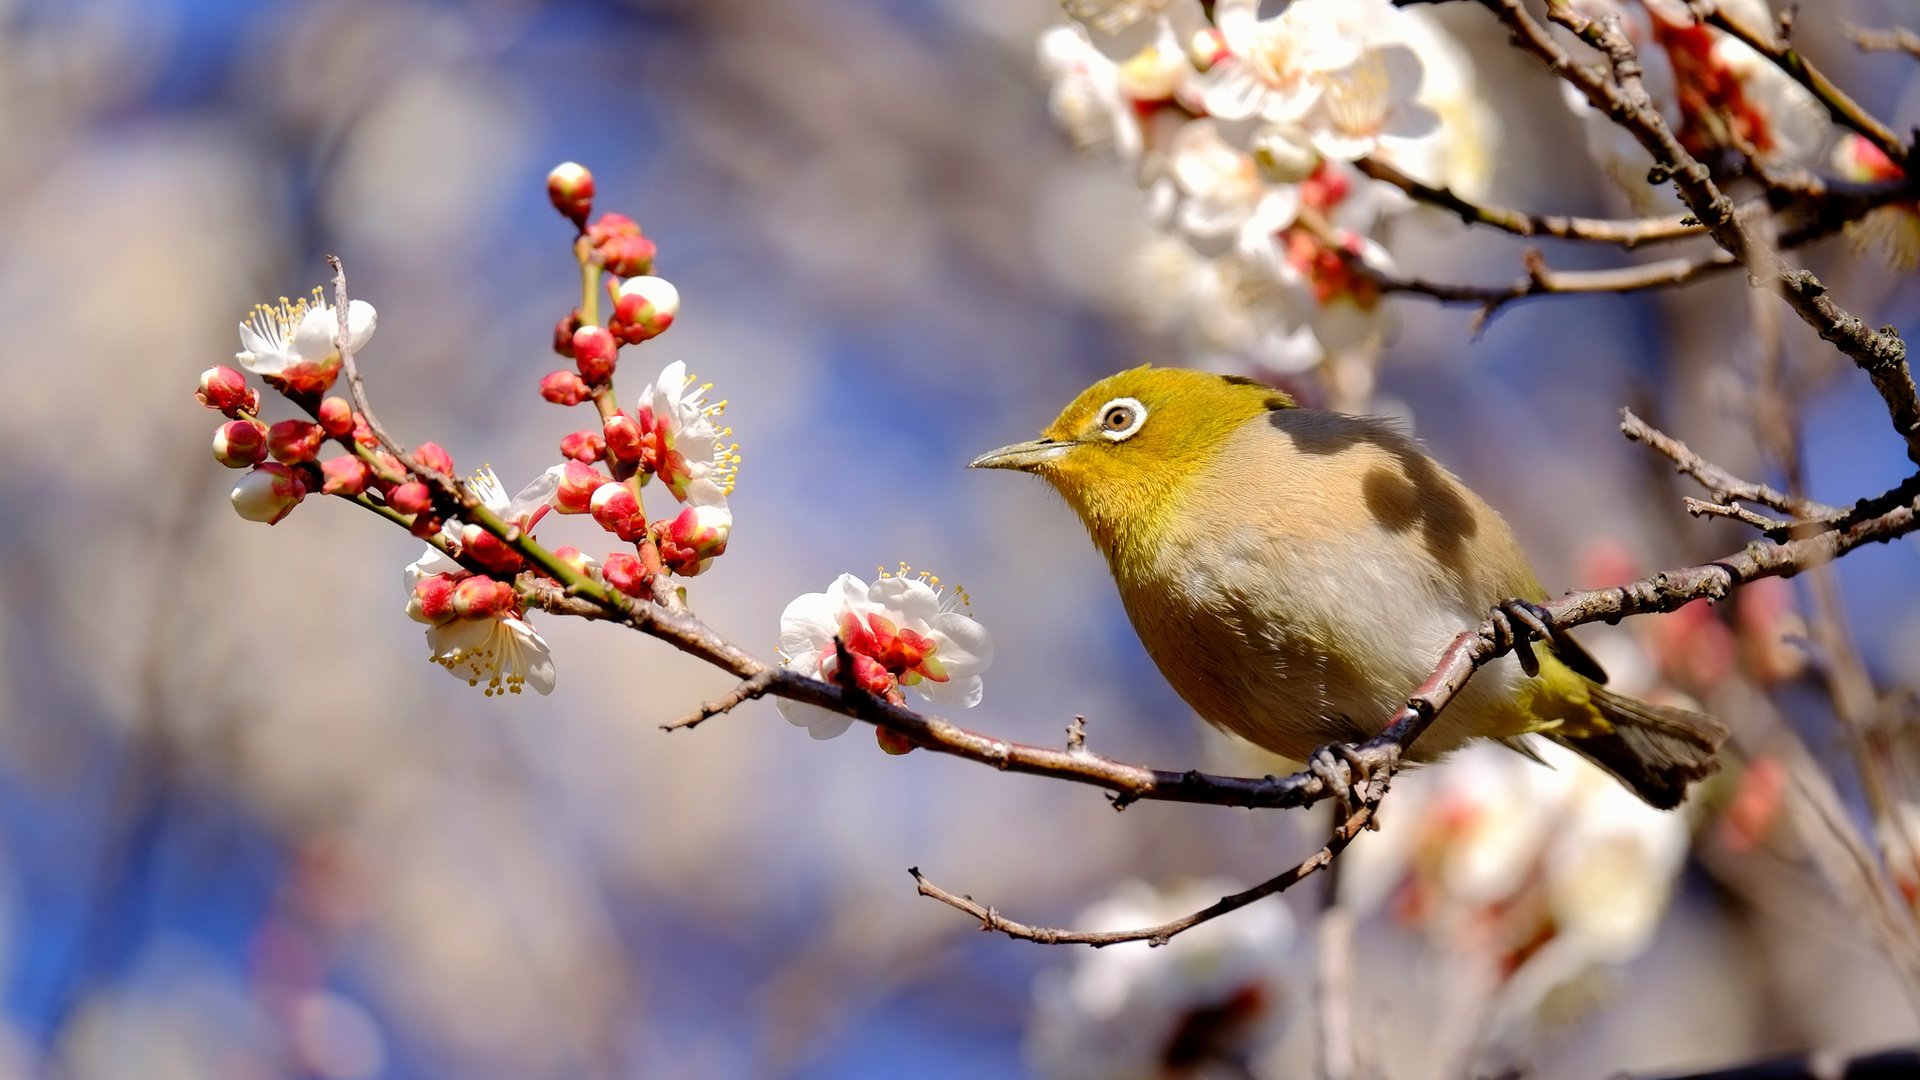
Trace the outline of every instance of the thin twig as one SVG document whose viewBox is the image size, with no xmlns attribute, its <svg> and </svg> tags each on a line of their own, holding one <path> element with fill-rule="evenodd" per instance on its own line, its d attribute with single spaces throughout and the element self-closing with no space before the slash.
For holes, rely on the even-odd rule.
<svg viewBox="0 0 1920 1080">
<path fill-rule="evenodd" d="M 1788 42 L 1777 42 L 1746 24 L 1709 0 L 1693 0 L 1690 7 L 1695 17 L 1739 40 L 1766 58 L 1810 93 L 1822 104 L 1835 122 L 1852 130 L 1875 144 L 1892 162 L 1905 163 L 1911 150 L 1886 125 L 1873 116 L 1836 85 L 1821 71 L 1810 63 Z"/>
<path fill-rule="evenodd" d="M 1354 918 L 1350 910 L 1336 902 L 1324 908 L 1316 923 L 1317 996 L 1319 1025 L 1320 1073 L 1323 1080 L 1354 1080 L 1359 1071 L 1354 1024 L 1353 994 L 1354 990 L 1353 954 Z"/>
<path fill-rule="evenodd" d="M 983 931 L 998 932 L 1015 939 L 1044 944 L 1083 944 L 1098 948 L 1121 943 L 1144 941 L 1153 946 L 1163 945 L 1182 932 L 1287 889 L 1330 864 L 1374 816 L 1373 806 L 1361 806 L 1337 828 L 1327 844 L 1298 864 L 1249 889 L 1225 897 L 1200 910 L 1158 926 L 1114 931 L 1080 931 L 1030 925 L 1005 918 L 994 908 L 980 904 L 969 896 L 956 895 L 932 882 L 916 867 L 908 869 L 920 894 L 943 902 L 979 920 Z"/>
<path fill-rule="evenodd" d="M 768 693 L 773 680 L 771 668 L 759 672 L 741 681 L 727 694 L 704 703 L 695 711 L 673 721 L 660 725 L 663 730 L 669 731 L 693 728 L 709 719 L 723 714 L 748 701 L 757 699 Z"/>
<path fill-rule="evenodd" d="M 1479 203 L 1461 196 L 1448 187 L 1428 184 L 1403 172 L 1389 162 L 1375 157 L 1363 157 L 1354 164 L 1366 176 L 1396 186 L 1413 198 L 1458 215 L 1464 223 L 1489 226 L 1518 236 L 1540 236 L 1611 244 L 1627 248 L 1646 243 L 1679 239 L 1702 234 L 1705 229 L 1688 213 L 1633 219 L 1600 219 L 1575 216 L 1537 214 Z"/>
<path fill-rule="evenodd" d="M 1683 497 L 1683 503 L 1690 515 L 1697 517 L 1720 517 L 1739 521 L 1755 528 L 1768 537 L 1787 533 L 1793 527 L 1791 522 L 1766 517 L 1736 504 L 1712 502 L 1691 497 Z"/>
<path fill-rule="evenodd" d="M 1920 60 L 1920 35 L 1904 28 L 1894 28 L 1879 30 L 1850 26 L 1845 29 L 1846 36 L 1858 47 L 1864 51 L 1894 51 L 1903 52 L 1912 57 Z"/>
<path fill-rule="evenodd" d="M 1640 442 L 1673 461 L 1675 470 L 1696 479 L 1717 502 L 1743 501 L 1775 509 L 1801 521 L 1837 520 L 1844 516 L 1845 511 L 1783 492 L 1766 485 L 1746 481 L 1707 461 L 1684 443 L 1654 428 L 1629 409 L 1623 409 L 1620 429 L 1629 440 Z"/>
</svg>

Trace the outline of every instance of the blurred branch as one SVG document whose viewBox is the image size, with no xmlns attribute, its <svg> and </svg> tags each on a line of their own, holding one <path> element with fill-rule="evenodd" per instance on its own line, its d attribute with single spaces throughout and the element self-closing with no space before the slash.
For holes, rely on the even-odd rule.
<svg viewBox="0 0 1920 1080">
<path fill-rule="evenodd" d="M 1906 360 L 1906 346 L 1890 328 L 1876 332 L 1828 297 L 1826 286 L 1808 271 L 1790 268 L 1776 252 L 1752 234 L 1706 168 L 1681 145 L 1643 86 L 1641 65 L 1616 16 L 1600 21 L 1585 18 L 1559 0 L 1549 4 L 1548 17 L 1606 56 L 1613 78 L 1609 81 L 1604 70 L 1576 62 L 1518 0 L 1480 0 L 1509 30 L 1515 45 L 1531 53 L 1637 140 L 1655 160 L 1656 172 L 1672 180 L 1682 199 L 1717 243 L 1749 270 L 1754 286 L 1776 287 L 1805 322 L 1867 372 L 1887 406 L 1895 428 L 1906 442 L 1909 458 L 1920 464 L 1920 398 Z"/>
<path fill-rule="evenodd" d="M 1894 28 L 1879 30 L 1848 26 L 1845 31 L 1848 38 L 1863 51 L 1900 51 L 1920 60 L 1920 35 L 1904 28 Z"/>
<path fill-rule="evenodd" d="M 1355 1080 L 1360 1074 L 1354 1025 L 1353 995 L 1354 991 L 1353 952 L 1354 918 L 1351 911 L 1336 901 L 1323 909 L 1316 922 L 1317 997 L 1319 1026 L 1320 1074 L 1322 1080 Z"/>
<path fill-rule="evenodd" d="M 1696 18 L 1730 35 L 1762 55 L 1811 93 L 1825 108 L 1835 122 L 1850 129 L 1872 142 L 1894 163 L 1906 163 L 1911 150 L 1884 124 L 1874 117 L 1797 52 L 1784 37 L 1790 23 L 1782 21 L 1782 40 L 1776 42 L 1728 13 L 1711 0 L 1691 0 L 1689 7 Z"/>
<path fill-rule="evenodd" d="M 1920 1050 L 1902 1049 L 1853 1056 L 1841 1053 L 1816 1051 L 1811 1053 L 1750 1063 L 1717 1070 L 1679 1074 L 1618 1074 L 1618 1080 L 1907 1080 L 1920 1072 Z"/>
</svg>

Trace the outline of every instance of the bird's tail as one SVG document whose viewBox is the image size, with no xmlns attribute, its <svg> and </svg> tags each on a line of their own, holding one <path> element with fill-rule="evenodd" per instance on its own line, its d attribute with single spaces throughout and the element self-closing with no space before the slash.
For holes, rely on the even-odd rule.
<svg viewBox="0 0 1920 1080">
<path fill-rule="evenodd" d="M 1683 801 L 1689 784 L 1713 774 L 1719 769 L 1715 753 L 1730 733 L 1724 724 L 1711 716 L 1672 706 L 1657 704 L 1613 692 L 1591 682 L 1586 688 L 1590 703 L 1604 723 L 1566 725 L 1542 734 L 1576 752 L 1617 778 L 1647 803 L 1659 809 L 1673 809 Z"/>
</svg>

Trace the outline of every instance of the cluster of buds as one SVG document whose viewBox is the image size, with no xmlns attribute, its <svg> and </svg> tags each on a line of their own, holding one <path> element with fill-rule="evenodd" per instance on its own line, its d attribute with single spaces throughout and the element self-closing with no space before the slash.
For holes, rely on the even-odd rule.
<svg viewBox="0 0 1920 1080">
<path fill-rule="evenodd" d="M 232 505 L 244 519 L 277 524 L 313 493 L 347 499 L 403 525 L 431 545 L 407 570 L 407 613 L 425 626 L 433 661 L 489 693 L 548 692 L 554 683 L 550 650 L 527 620 L 527 603 L 543 586 L 608 587 L 635 599 L 653 600 L 664 575 L 691 576 L 704 572 L 727 547 L 732 520 L 727 504 L 740 457 L 718 421 L 726 402 L 710 403 L 679 362 L 665 367 L 628 413 L 615 404 L 614 381 L 622 349 L 656 337 L 670 327 L 678 311 L 678 290 L 653 272 L 658 249 L 630 217 L 610 213 L 593 218 L 594 180 L 585 168 L 569 162 L 550 173 L 547 190 L 555 208 L 574 225 L 583 285 L 582 301 L 555 328 L 554 350 L 575 363 L 540 380 L 541 397 L 562 405 L 594 404 L 601 422 L 561 440 L 563 463 L 552 466 L 511 499 L 489 468 L 457 483 L 453 457 L 434 442 L 400 454 L 347 399 L 327 394 L 372 337 L 377 315 L 371 305 L 355 300 L 342 313 L 316 289 L 310 297 L 258 306 L 241 325 L 237 367 L 216 366 L 203 373 L 195 396 L 224 417 L 211 442 L 216 461 L 244 473 L 231 490 Z M 536 524 L 551 510 L 588 516 L 629 548 L 598 562 L 570 546 L 546 553 L 531 537 Z M 262 416 L 262 395 L 249 373 L 292 404 L 301 414 L 272 422 Z M 643 488 L 655 476 L 677 505 L 651 518 L 640 500 Z"/>
<path fill-rule="evenodd" d="M 593 179 L 583 166 L 566 162 L 549 175 L 548 190 L 555 207 L 580 229 L 574 245 L 585 283 L 582 304 L 557 321 L 554 336 L 555 352 L 574 361 L 574 368 L 553 371 L 540 380 L 540 395 L 561 406 L 594 405 L 599 425 L 571 432 L 560 441 L 560 453 L 567 459 L 554 505 L 562 514 L 584 514 L 634 551 L 609 554 L 598 570 L 610 586 L 636 598 L 650 598 L 660 573 L 690 577 L 705 571 L 726 548 L 732 522 L 727 502 L 739 461 L 737 444 L 723 441 L 732 431 L 719 425 L 726 402 L 706 403 L 706 384 L 696 388 L 683 363 L 668 364 L 628 413 L 620 407 L 613 387 L 623 349 L 655 338 L 671 326 L 679 309 L 679 290 L 668 280 L 653 274 L 658 249 L 632 218 L 614 212 L 592 217 Z M 656 475 L 680 506 L 670 513 L 649 518 L 641 493 Z"/>
</svg>

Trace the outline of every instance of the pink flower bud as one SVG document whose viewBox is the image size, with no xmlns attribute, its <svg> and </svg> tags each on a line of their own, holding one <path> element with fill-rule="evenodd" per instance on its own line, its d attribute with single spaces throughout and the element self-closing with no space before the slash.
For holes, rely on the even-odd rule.
<svg viewBox="0 0 1920 1080">
<path fill-rule="evenodd" d="M 453 594 L 460 577 L 452 574 L 438 574 L 423 578 L 414 586 L 407 608 L 407 614 L 417 621 L 433 625 L 445 624 L 458 616 L 452 605 Z"/>
<path fill-rule="evenodd" d="M 457 583 L 452 591 L 451 606 L 456 614 L 464 618 L 482 618 L 495 617 L 512 611 L 517 599 L 511 584 L 482 576 L 470 576 Z"/>
<path fill-rule="evenodd" d="M 634 542 L 644 535 L 646 524 L 645 516 L 637 495 L 628 484 L 608 483 L 599 486 L 593 493 L 589 502 L 589 510 L 594 520 L 604 529 L 625 541 Z"/>
<path fill-rule="evenodd" d="M 580 164 L 569 161 L 555 167 L 547 176 L 547 191 L 554 208 L 579 228 L 590 214 L 595 189 L 592 173 Z"/>
<path fill-rule="evenodd" d="M 524 558 L 498 537 L 476 524 L 467 524 L 462 527 L 460 538 L 462 554 L 490 571 L 506 574 L 516 573 L 524 564 Z"/>
<path fill-rule="evenodd" d="M 436 443 L 428 441 L 419 445 L 414 452 L 414 460 L 421 466 L 431 471 L 450 477 L 454 475 L 454 463 L 449 453 Z"/>
<path fill-rule="evenodd" d="M 290 419 L 277 422 L 269 429 L 267 437 L 269 451 L 274 459 L 285 464 L 298 464 L 314 460 L 326 434 L 320 426 L 309 421 Z"/>
<path fill-rule="evenodd" d="M 234 420 L 217 427 L 213 441 L 214 457 L 229 468 L 248 468 L 263 461 L 267 455 L 266 431 L 258 422 L 247 420 Z"/>
<path fill-rule="evenodd" d="M 636 236 L 641 234 L 640 226 L 630 217 L 617 213 L 605 213 L 588 227 L 586 233 L 591 244 L 597 247 L 617 236 Z"/>
<path fill-rule="evenodd" d="M 257 396 L 251 391 L 243 374 L 235 369 L 222 365 L 215 365 L 202 373 L 195 396 L 203 405 L 232 417 L 240 410 L 253 411 L 250 406 L 257 406 Z"/>
<path fill-rule="evenodd" d="M 612 417 L 604 423 L 604 439 L 607 452 L 614 460 L 627 463 L 638 462 L 643 449 L 643 435 L 640 425 L 632 418 L 621 412 Z"/>
<path fill-rule="evenodd" d="M 330 458 L 320 464 L 323 478 L 322 492 L 331 495 L 355 496 L 364 491 L 372 478 L 370 468 L 357 457 L 349 454 Z"/>
<path fill-rule="evenodd" d="M 606 442 L 602 432 L 583 428 L 564 437 L 560 444 L 560 451 L 565 458 L 587 463 L 597 462 L 606 455 Z"/>
<path fill-rule="evenodd" d="M 414 515 L 408 525 L 408 530 L 411 535 L 423 540 L 431 540 L 441 532 L 444 522 L 440 516 L 429 511 L 423 511 Z"/>
<path fill-rule="evenodd" d="M 428 510 L 432 504 L 431 494 L 426 484 L 419 481 L 407 481 L 395 486 L 389 494 L 387 500 L 390 508 L 403 515 L 416 515 Z"/>
<path fill-rule="evenodd" d="M 677 288 L 664 278 L 649 276 L 631 277 L 621 285 L 616 296 L 614 312 L 609 324 L 610 333 L 624 343 L 632 344 L 651 339 L 669 328 L 677 315 L 681 300 Z"/>
<path fill-rule="evenodd" d="M 384 451 L 376 451 L 374 455 L 376 478 L 403 478 L 407 475 L 404 466 L 397 457 Z"/>
<path fill-rule="evenodd" d="M 307 491 L 303 475 L 283 464 L 270 462 L 258 466 L 240 478 L 230 493 L 231 504 L 243 518 L 272 525 L 281 520 L 303 499 Z"/>
<path fill-rule="evenodd" d="M 563 369 L 553 371 L 540 380 L 540 394 L 546 401 L 565 406 L 576 405 L 590 396 L 590 388 L 580 375 Z"/>
<path fill-rule="evenodd" d="M 557 354 L 569 358 L 573 357 L 573 335 L 584 324 L 582 311 L 577 308 L 558 321 L 554 329 L 552 347 Z"/>
<path fill-rule="evenodd" d="M 362 416 L 356 413 L 354 417 L 354 424 L 352 434 L 353 440 L 361 446 L 370 450 L 376 450 L 380 448 L 380 441 Z M 384 454 L 381 456 L 390 458 L 392 455 Z"/>
<path fill-rule="evenodd" d="M 705 571 L 714 559 L 725 551 L 730 534 L 731 514 L 727 507 L 720 505 L 693 505 L 685 507 L 671 522 L 657 523 L 653 528 L 663 564 L 674 574 L 686 577 L 694 576 Z"/>
<path fill-rule="evenodd" d="M 610 478 L 590 465 L 577 460 L 569 460 L 565 464 L 561 479 L 555 492 L 553 504 L 556 511 L 562 514 L 577 514 L 589 512 L 595 492 L 602 486 L 613 482 Z"/>
<path fill-rule="evenodd" d="M 643 599 L 651 597 L 651 578 L 640 559 L 630 553 L 615 553 L 609 555 L 600 567 L 603 580 L 618 591 L 632 597 Z"/>
<path fill-rule="evenodd" d="M 657 251 L 655 243 L 644 236 L 635 234 L 611 237 L 597 247 L 598 258 L 608 271 L 618 277 L 627 278 L 651 273 Z"/>
<path fill-rule="evenodd" d="M 353 435 L 359 422 L 350 405 L 345 399 L 338 397 L 328 397 L 321 402 L 317 410 L 317 415 L 320 426 L 329 437 L 344 439 Z"/>
<path fill-rule="evenodd" d="M 569 545 L 554 549 L 552 553 L 555 557 L 582 575 L 593 577 L 600 569 L 599 563 L 576 547 Z"/>
<path fill-rule="evenodd" d="M 589 383 L 604 383 L 614 375 L 618 345 L 607 329 L 598 325 L 589 325 L 576 331 L 573 341 L 574 357 L 581 376 Z"/>
</svg>

